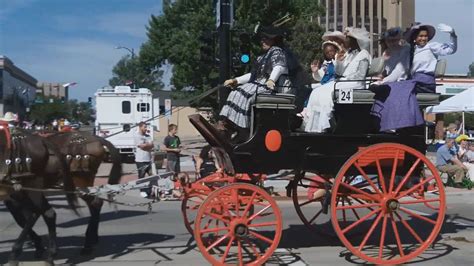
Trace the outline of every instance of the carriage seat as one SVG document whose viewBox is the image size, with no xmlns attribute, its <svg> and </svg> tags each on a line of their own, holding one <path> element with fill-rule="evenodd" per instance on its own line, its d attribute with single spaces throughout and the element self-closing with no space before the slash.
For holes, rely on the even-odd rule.
<svg viewBox="0 0 474 266">
<path fill-rule="evenodd" d="M 263 94 L 258 94 L 254 102 L 256 104 L 294 104 L 295 100 L 295 95 L 291 94 L 279 93 L 273 94 L 265 93 L 261 93 Z"/>
<path fill-rule="evenodd" d="M 352 104 L 373 104 L 374 100 L 373 98 L 376 94 L 369 90 L 354 90 L 353 93 L 353 100 Z M 440 100 L 440 94 L 436 93 L 418 93 L 417 95 L 417 99 L 420 106 L 430 106 L 439 104 Z M 335 96 L 337 100 L 339 91 L 335 91 Z"/>
</svg>

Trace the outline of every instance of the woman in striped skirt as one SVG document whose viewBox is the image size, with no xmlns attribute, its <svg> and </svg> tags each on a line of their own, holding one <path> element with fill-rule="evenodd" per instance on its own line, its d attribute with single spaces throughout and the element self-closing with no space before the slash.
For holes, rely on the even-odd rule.
<svg viewBox="0 0 474 266">
<path fill-rule="evenodd" d="M 220 113 L 221 126 L 228 130 L 236 131 L 240 136 L 248 134 L 248 130 L 250 126 L 250 111 L 251 105 L 257 93 L 267 93 L 271 90 L 275 90 L 279 92 L 287 92 L 291 86 L 288 76 L 288 68 L 286 54 L 283 48 L 283 33 L 280 29 L 273 27 L 266 27 L 259 31 L 260 42 L 265 54 L 258 57 L 251 73 L 232 79 L 226 80 L 223 85 L 233 88 L 226 101 Z"/>
</svg>

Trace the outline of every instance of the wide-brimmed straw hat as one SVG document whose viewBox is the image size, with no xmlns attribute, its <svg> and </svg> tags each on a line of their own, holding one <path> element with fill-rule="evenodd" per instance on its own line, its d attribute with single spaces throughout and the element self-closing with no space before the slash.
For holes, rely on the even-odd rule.
<svg viewBox="0 0 474 266">
<path fill-rule="evenodd" d="M 16 119 L 15 115 L 11 112 L 6 112 L 4 115 L 4 117 L 2 117 L 1 116 L 0 121 L 4 121 L 8 122 L 15 121 Z"/>
<path fill-rule="evenodd" d="M 428 41 L 429 41 L 435 36 L 436 32 L 436 30 L 432 25 L 420 23 L 421 22 L 417 22 L 410 27 L 404 34 L 404 38 L 409 42 L 413 41 L 413 39 L 417 36 L 413 36 L 419 32 L 420 28 L 424 28 L 427 30 L 428 34 Z"/>
<path fill-rule="evenodd" d="M 329 41 L 325 41 L 321 44 L 323 45 L 321 46 L 324 51 L 325 46 L 328 45 L 332 45 L 336 47 L 337 51 L 341 51 L 342 49 L 342 48 L 338 43 L 334 41 L 328 40 Z"/>
<path fill-rule="evenodd" d="M 322 39 L 323 41 L 327 41 L 342 42 L 342 44 L 345 40 L 345 36 L 346 37 L 341 31 L 328 31 L 323 34 Z"/>
<path fill-rule="evenodd" d="M 364 49 L 368 51 L 370 46 L 370 34 L 365 28 L 361 28 L 347 27 L 345 31 L 346 35 L 347 36 L 352 37 L 356 39 L 360 49 Z"/>
</svg>

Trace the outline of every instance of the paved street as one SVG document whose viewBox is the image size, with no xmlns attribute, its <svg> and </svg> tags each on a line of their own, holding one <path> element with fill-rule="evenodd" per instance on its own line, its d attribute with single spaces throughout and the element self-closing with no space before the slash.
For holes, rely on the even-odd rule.
<svg viewBox="0 0 474 266">
<path fill-rule="evenodd" d="M 61 196 L 50 198 L 58 213 L 58 244 L 60 248 L 56 263 L 60 264 L 101 265 L 171 265 L 204 265 L 208 264 L 200 254 L 193 240 L 187 232 L 182 221 L 179 201 L 166 201 L 155 204 L 152 213 L 149 215 L 145 207 L 127 207 L 119 206 L 117 211 L 112 206 L 104 205 L 100 230 L 100 243 L 93 255 L 85 257 L 79 255 L 88 216 L 86 208 L 81 208 L 82 217 L 78 217 L 65 207 L 65 202 Z M 279 205 L 282 211 L 284 224 L 283 236 L 278 249 L 267 265 L 338 265 L 362 262 L 350 255 L 346 249 L 335 239 L 321 237 L 308 231 L 302 224 L 295 212 L 292 202 L 287 200 L 279 200 Z M 448 213 L 441 238 L 434 247 L 421 257 L 415 259 L 416 265 L 472 265 L 474 261 L 472 253 L 474 249 L 474 215 L 472 208 L 474 201 L 474 193 L 467 191 L 453 190 L 448 193 Z M 1 203 L 0 206 L 0 264 L 6 263 L 10 248 L 19 233 L 19 229 Z M 22 260 L 33 261 L 33 251 L 29 245 L 22 256 Z M 39 220 L 35 228 L 41 234 L 46 235 L 47 231 L 43 221 Z M 126 197 L 128 202 L 137 202 L 143 200 L 135 197 Z"/>
</svg>

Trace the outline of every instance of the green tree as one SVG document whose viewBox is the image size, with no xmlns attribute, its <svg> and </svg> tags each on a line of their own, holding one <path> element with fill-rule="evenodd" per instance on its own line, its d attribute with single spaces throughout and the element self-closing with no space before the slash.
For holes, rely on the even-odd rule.
<svg viewBox="0 0 474 266">
<path fill-rule="evenodd" d="M 94 112 L 92 108 L 88 103 L 84 102 L 79 102 L 76 100 L 72 100 L 65 102 L 55 98 L 51 101 L 48 97 L 43 103 L 37 103 L 32 106 L 31 111 L 29 116 L 31 120 L 41 123 L 48 123 L 56 119 L 65 118 L 71 121 L 79 121 L 85 123 L 92 120 L 92 116 Z"/>
<path fill-rule="evenodd" d="M 218 65 L 201 60 L 202 59 L 201 50 L 213 50 L 218 53 L 214 42 L 202 42 L 203 36 L 207 36 L 215 30 L 215 18 L 213 1 L 187 0 L 177 0 L 172 3 L 165 1 L 163 5 L 163 16 L 151 16 L 147 30 L 148 40 L 142 46 L 140 52 L 140 62 L 147 73 L 166 64 L 171 64 L 173 68 L 171 82 L 178 91 L 185 91 L 191 88 L 197 93 L 204 91 L 217 85 L 218 79 Z M 243 32 L 252 33 L 254 28 L 257 24 L 268 25 L 287 14 L 292 18 L 284 26 L 291 31 L 288 43 L 290 47 L 304 65 L 308 65 L 319 53 L 321 30 L 314 19 L 323 11 L 314 0 L 296 0 L 292 1 L 280 0 L 255 1 L 249 0 L 234 1 L 235 9 L 235 23 L 232 34 L 232 49 L 234 53 L 239 46 L 239 33 Z M 258 43 L 253 43 L 252 50 L 252 59 L 261 53 Z M 233 77 L 249 70 L 234 68 Z"/>
<path fill-rule="evenodd" d="M 45 99 L 45 103 L 38 103 L 33 105 L 31 109 L 30 116 L 29 116 L 31 120 L 41 123 L 47 123 L 55 119 L 66 118 L 70 118 L 70 105 L 66 103 L 62 103 L 59 99 L 54 99 L 51 103 L 49 99 Z"/>
<path fill-rule="evenodd" d="M 467 75 L 469 76 L 467 77 L 474 77 L 474 62 L 472 63 L 471 63 L 469 67 L 469 71 Z"/>
<path fill-rule="evenodd" d="M 151 89 L 152 90 L 157 90 L 162 89 L 164 85 L 161 81 L 163 71 L 158 68 L 151 69 L 145 70 L 140 62 L 140 59 L 136 57 L 133 58 L 127 55 L 123 57 L 119 61 L 114 67 L 112 71 L 114 76 L 109 80 L 109 85 L 112 86 L 124 85 L 129 82 L 133 82 L 136 87 L 138 88 L 142 87 Z"/>
</svg>

